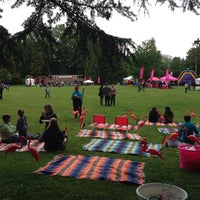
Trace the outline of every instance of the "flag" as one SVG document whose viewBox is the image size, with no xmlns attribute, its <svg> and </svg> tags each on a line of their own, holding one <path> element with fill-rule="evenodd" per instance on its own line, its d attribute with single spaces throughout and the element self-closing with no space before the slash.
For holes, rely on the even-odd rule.
<svg viewBox="0 0 200 200">
<path fill-rule="evenodd" d="M 97 83 L 100 84 L 100 76 L 98 76 L 98 78 Z"/>
<path fill-rule="evenodd" d="M 46 77 L 45 81 L 45 85 L 48 85 L 48 77 Z"/>
<path fill-rule="evenodd" d="M 165 75 L 166 79 L 166 81 L 169 81 L 169 68 L 167 68 L 166 71 Z"/>
<path fill-rule="evenodd" d="M 152 81 L 154 76 L 155 69 L 152 69 L 150 73 L 150 81 Z"/>
<path fill-rule="evenodd" d="M 42 83 L 42 78 L 40 76 L 38 83 L 40 86 Z"/>
<path fill-rule="evenodd" d="M 144 67 L 143 65 L 140 69 L 139 79 L 143 79 L 144 73 Z"/>
</svg>

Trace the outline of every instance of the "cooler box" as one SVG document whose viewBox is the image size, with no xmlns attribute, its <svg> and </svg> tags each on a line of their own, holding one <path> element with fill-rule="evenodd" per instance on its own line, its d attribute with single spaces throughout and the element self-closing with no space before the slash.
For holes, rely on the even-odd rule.
<svg viewBox="0 0 200 200">
<path fill-rule="evenodd" d="M 180 168 L 187 170 L 196 171 L 200 171 L 200 146 L 194 145 L 180 145 L 179 147 L 178 145 L 179 152 L 180 164 Z"/>
</svg>

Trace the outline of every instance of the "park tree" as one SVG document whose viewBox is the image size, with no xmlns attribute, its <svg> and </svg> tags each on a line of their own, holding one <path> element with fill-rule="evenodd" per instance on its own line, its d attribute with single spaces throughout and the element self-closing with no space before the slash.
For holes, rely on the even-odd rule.
<svg viewBox="0 0 200 200">
<path fill-rule="evenodd" d="M 4 82 L 7 83 L 11 81 L 12 77 L 11 73 L 7 70 L 8 69 L 2 68 L 0 66 L 0 82 Z"/>
<path fill-rule="evenodd" d="M 141 66 L 144 66 L 145 70 L 145 74 L 144 72 L 145 77 L 143 78 L 147 79 L 150 77 L 150 73 L 152 69 L 155 69 L 155 74 L 156 76 L 160 76 L 163 74 L 164 68 L 161 72 L 160 66 L 161 67 L 162 56 L 161 55 L 160 51 L 158 51 L 156 47 L 155 41 L 153 38 L 150 40 L 145 41 L 140 45 L 139 45 L 135 53 L 135 60 L 136 74 L 140 75 L 139 74 L 139 70 Z"/>
<path fill-rule="evenodd" d="M 14 50 L 15 44 L 12 39 L 10 34 L 9 34 L 7 29 L 6 29 L 2 26 L 0 26 L 0 67 L 6 67 L 9 72 L 14 73 L 16 72 L 16 66 L 14 64 L 14 56 L 15 52 Z"/>
<path fill-rule="evenodd" d="M 182 71 L 186 69 L 185 62 L 185 60 L 180 58 L 181 57 L 175 57 L 173 58 L 172 59 L 170 65 L 170 70 L 173 74 L 173 76 L 178 77 Z"/>
<path fill-rule="evenodd" d="M 199 38 L 197 39 L 193 42 L 193 47 L 187 52 L 186 63 L 187 67 L 188 67 L 192 70 L 194 70 L 197 75 L 200 74 L 200 42 Z"/>
<path fill-rule="evenodd" d="M 137 16 L 133 8 L 137 7 L 138 9 L 143 10 L 147 15 L 149 6 L 157 4 L 168 4 L 170 9 L 174 10 L 182 8 L 183 12 L 189 10 L 198 14 L 200 6 L 199 0 L 184 0 L 180 1 L 168 0 L 157 0 L 153 1 L 145 0 L 134 0 L 130 1 L 118 0 L 105 0 L 101 1 L 93 0 L 90 1 L 86 0 L 67 0 L 51 0 L 47 1 L 39 0 L 15 0 L 11 8 L 17 8 L 24 4 L 28 6 L 32 7 L 33 11 L 23 24 L 24 30 L 14 35 L 12 39 L 19 42 L 23 39 L 34 35 L 39 43 L 34 50 L 30 66 L 25 68 L 23 74 L 28 72 L 30 70 L 37 69 L 34 73 L 62 72 L 67 71 L 76 71 L 77 73 L 87 71 L 91 70 L 92 74 L 99 68 L 95 65 L 104 68 L 97 71 L 103 74 L 105 80 L 111 77 L 115 80 L 113 72 L 118 72 L 121 76 L 128 73 L 132 70 L 123 58 L 125 56 L 132 57 L 130 53 L 134 48 L 134 43 L 130 40 L 122 40 L 121 38 L 110 36 L 103 31 L 96 25 L 95 20 L 98 17 L 108 20 L 116 13 L 128 18 L 132 21 L 137 20 Z M 69 44 L 77 45 L 76 40 L 78 37 L 78 51 L 74 53 L 70 62 L 68 58 L 64 57 L 60 60 L 58 56 L 55 57 L 56 53 L 52 49 L 55 45 L 52 35 L 50 31 L 54 25 L 59 23 L 60 20 L 64 21 L 65 25 L 65 33 L 69 33 L 75 26 L 77 35 L 76 39 L 71 39 Z M 105 58 L 101 62 L 97 59 L 95 54 L 88 50 L 93 48 L 97 43 L 102 47 L 98 54 L 100 56 L 100 52 Z M 23 61 L 21 67 L 22 69 L 26 62 Z M 94 69 L 86 69 L 91 66 L 94 66 Z M 8 1 L 2 0 L 5 4 Z M 108 44 L 110 45 L 110 49 L 107 48 Z M 81 64 L 81 67 L 78 66 L 77 63 Z M 128 66 L 127 71 L 124 66 Z M 93 57 L 93 61 L 89 60 Z M 40 61 L 40 64 L 35 61 Z M 14 63 L 12 66 L 15 69 Z M 40 52 L 36 53 L 38 49 Z M 118 53 L 115 56 L 114 53 Z M 91 43 L 92 40 L 94 44 Z"/>
</svg>

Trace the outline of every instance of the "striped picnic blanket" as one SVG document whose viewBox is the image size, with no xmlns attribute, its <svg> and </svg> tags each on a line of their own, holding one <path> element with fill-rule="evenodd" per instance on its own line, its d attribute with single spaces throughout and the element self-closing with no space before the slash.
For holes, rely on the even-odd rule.
<svg viewBox="0 0 200 200">
<path fill-rule="evenodd" d="M 123 131 L 127 129 L 126 126 L 117 125 L 113 124 L 110 124 L 106 123 L 105 127 L 102 123 L 102 126 L 101 124 L 97 126 L 96 123 L 93 123 L 89 125 L 89 127 L 102 129 L 106 128 L 104 129 L 111 129 L 115 130 L 113 129 L 119 130 L 123 130 Z M 129 124 L 128 126 L 128 130 L 137 130 L 138 128 L 139 127 L 135 126 Z"/>
<path fill-rule="evenodd" d="M 165 134 L 169 134 L 177 132 L 179 130 L 176 128 L 164 128 L 158 127 L 160 128 L 157 128 L 159 132 Z"/>
<path fill-rule="evenodd" d="M 106 128 L 108 129 L 112 129 L 115 130 L 113 129 L 118 130 L 123 130 L 123 131 L 127 129 L 127 127 L 125 126 L 112 124 L 108 124 L 110 125 Z M 129 124 L 128 126 L 128 130 L 137 130 L 137 126 L 134 126 Z"/>
<path fill-rule="evenodd" d="M 80 137 L 92 137 L 105 139 L 122 140 L 126 139 L 135 140 L 140 140 L 141 138 L 141 136 L 140 135 L 135 133 L 136 134 L 128 133 L 114 132 L 102 131 L 96 130 L 92 130 L 82 129 L 78 134 L 77 136 Z"/>
<path fill-rule="evenodd" d="M 92 139 L 88 144 L 83 145 L 83 150 L 94 151 L 111 152 L 121 154 L 126 154 L 143 155 L 148 157 L 151 155 L 148 153 L 142 152 L 140 142 L 128 142 L 113 140 L 96 139 Z M 149 143 L 147 144 L 148 148 L 152 148 L 158 150 L 158 152 L 161 148 L 161 144 L 153 144 Z"/>
<path fill-rule="evenodd" d="M 148 125 L 161 126 L 168 126 L 173 127 L 174 126 L 175 127 L 180 125 L 183 123 L 179 122 L 168 123 L 154 122 L 156 123 L 147 121 L 146 120 L 145 125 Z"/>
<path fill-rule="evenodd" d="M 32 140 L 30 144 L 30 145 L 34 147 L 39 151 L 37 152 L 45 151 L 44 148 L 44 142 L 39 143 L 39 141 L 37 140 Z M 0 143 L 0 151 L 5 151 L 9 146 L 13 144 L 14 143 L 8 144 L 4 143 Z M 24 152 L 29 151 L 28 146 L 29 145 L 24 145 L 21 149 L 17 149 L 16 152 Z"/>
<path fill-rule="evenodd" d="M 144 183 L 144 171 L 143 173 L 144 166 L 144 162 L 138 162 L 129 160 L 125 160 L 114 158 L 103 157 L 97 156 L 73 155 L 57 155 L 52 161 L 48 162 L 45 166 L 38 169 L 34 173 L 51 176 L 61 176 L 74 177 L 78 179 L 102 180 L 122 182 L 128 182 L 140 185 Z"/>
</svg>

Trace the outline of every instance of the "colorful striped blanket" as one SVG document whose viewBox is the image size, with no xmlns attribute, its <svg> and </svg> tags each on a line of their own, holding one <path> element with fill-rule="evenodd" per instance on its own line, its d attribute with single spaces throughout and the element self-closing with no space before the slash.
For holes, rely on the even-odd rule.
<svg viewBox="0 0 200 200">
<path fill-rule="evenodd" d="M 146 121 L 145 124 L 145 125 L 149 125 L 160 126 L 165 126 L 176 127 L 182 124 L 181 122 L 166 123 L 157 122 L 155 123 Z"/>
<path fill-rule="evenodd" d="M 112 124 L 108 124 L 107 122 L 104 126 L 104 124 L 99 124 L 93 123 L 89 125 L 89 127 L 103 129 L 111 129 L 115 130 L 113 129 L 119 130 L 123 130 L 123 131 L 127 129 L 127 127 L 125 126 L 118 125 Z M 129 124 L 128 127 L 128 130 L 137 130 L 137 126 L 134 126 Z"/>
<path fill-rule="evenodd" d="M 108 124 L 110 125 L 105 129 L 111 129 L 115 130 L 113 129 L 117 130 L 121 130 L 126 131 L 127 129 L 130 130 L 137 130 L 138 129 L 137 126 L 134 126 L 129 124 L 128 127 L 128 128 L 125 126 L 112 124 Z"/>
<path fill-rule="evenodd" d="M 94 151 L 111 152 L 121 154 L 128 154 L 141 155 L 149 157 L 151 155 L 148 153 L 142 152 L 140 142 L 128 142 L 112 140 L 97 139 L 93 139 L 87 144 L 83 145 L 83 150 Z M 147 144 L 148 148 L 152 148 L 158 150 L 158 152 L 161 148 L 161 144 L 153 144 L 149 143 Z"/>
<path fill-rule="evenodd" d="M 140 185 L 144 183 L 144 171 L 143 173 L 144 166 L 144 162 L 139 162 L 128 160 L 96 156 L 74 155 L 57 155 L 52 161 L 48 162 L 45 166 L 38 169 L 34 173 L 51 176 L 61 176 L 74 177 L 78 179 L 102 180 L 114 181 L 121 182 L 128 182 Z"/>
<path fill-rule="evenodd" d="M 92 130 L 82 129 L 78 134 L 77 136 L 80 137 L 92 137 L 105 139 L 122 140 L 126 139 L 133 140 L 140 140 L 141 138 L 142 137 L 138 134 L 126 133 L 116 132 L 112 132 L 96 130 Z"/>
<path fill-rule="evenodd" d="M 164 128 L 158 127 L 160 128 L 157 128 L 159 132 L 165 134 L 169 134 L 177 132 L 179 130 L 176 128 Z"/>
<path fill-rule="evenodd" d="M 157 122 L 155 123 L 147 121 L 146 120 L 145 125 L 150 126 L 163 126 L 176 127 L 182 124 L 181 122 L 165 123 Z M 125 129 L 125 126 L 116 125 L 116 126 L 115 128 L 115 124 L 108 124 L 108 122 L 104 128 L 107 129 L 111 129 L 115 130 L 113 129 L 120 130 Z M 128 130 L 136 130 L 138 129 L 138 125 L 130 125 L 129 123 L 128 128 Z M 95 127 L 94 124 L 90 124 L 91 125 L 89 126 L 94 128 Z M 102 128 L 103 130 L 103 127 L 99 127 L 97 128 Z M 143 121 L 139 121 L 138 123 L 142 122 Z"/>
<path fill-rule="evenodd" d="M 30 145 L 35 147 L 38 151 L 38 152 L 45 151 L 44 148 L 44 142 L 39 143 L 39 141 L 37 140 L 32 140 L 30 144 Z M 0 151 L 4 151 L 10 146 L 13 144 L 16 144 L 14 143 L 8 144 L 4 143 L 0 143 Z M 16 152 L 24 152 L 29 151 L 28 146 L 29 145 L 24 145 L 21 149 L 17 149 Z"/>
</svg>

